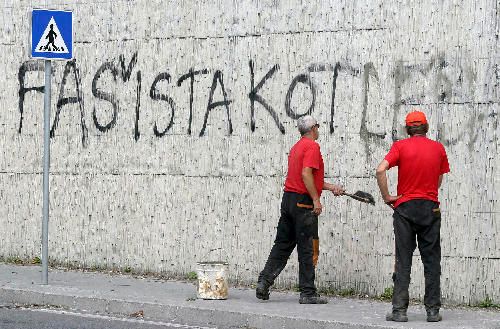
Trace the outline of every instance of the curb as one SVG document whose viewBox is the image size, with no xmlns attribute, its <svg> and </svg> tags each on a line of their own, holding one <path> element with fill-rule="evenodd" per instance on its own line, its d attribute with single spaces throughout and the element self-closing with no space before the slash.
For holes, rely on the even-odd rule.
<svg viewBox="0 0 500 329">
<path fill-rule="evenodd" d="M 0 302 L 27 305 L 56 306 L 78 311 L 97 314 L 127 316 L 140 310 L 144 311 L 145 319 L 184 324 L 188 324 L 192 326 L 204 326 L 222 328 L 275 329 L 301 329 L 305 328 L 326 329 L 385 329 L 394 328 L 394 326 L 368 325 L 334 321 L 314 320 L 297 317 L 289 317 L 259 314 L 248 312 L 234 312 L 192 307 L 150 303 L 117 299 L 109 299 L 40 292 L 25 289 L 9 288 L 2 287 L 0 291 Z"/>
</svg>

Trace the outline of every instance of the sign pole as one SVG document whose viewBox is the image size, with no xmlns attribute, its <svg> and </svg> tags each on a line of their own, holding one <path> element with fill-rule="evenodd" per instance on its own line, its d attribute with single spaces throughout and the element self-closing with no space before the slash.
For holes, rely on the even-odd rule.
<svg viewBox="0 0 500 329">
<path fill-rule="evenodd" d="M 51 77 L 52 73 L 51 60 L 55 59 L 62 60 L 71 60 L 73 57 L 73 11 L 41 9 L 33 9 L 31 12 L 31 32 L 30 45 L 31 57 L 45 60 L 44 66 L 45 72 L 44 101 L 44 144 L 43 167 L 43 198 L 41 247 L 42 275 L 41 285 L 48 285 L 48 265 L 49 261 L 48 252 L 49 210 L 49 184 L 50 156 L 50 118 L 51 96 Z"/>
<path fill-rule="evenodd" d="M 51 60 L 45 60 L 45 78 L 44 101 L 44 136 L 43 179 L 43 209 L 42 232 L 42 285 L 48 285 L 48 234 L 49 212 L 49 179 L 50 157 L 50 115 L 51 93 Z"/>
</svg>

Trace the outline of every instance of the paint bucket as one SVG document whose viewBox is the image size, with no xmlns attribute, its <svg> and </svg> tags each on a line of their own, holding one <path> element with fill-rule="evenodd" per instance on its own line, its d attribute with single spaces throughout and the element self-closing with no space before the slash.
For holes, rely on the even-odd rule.
<svg viewBox="0 0 500 329">
<path fill-rule="evenodd" d="M 201 299 L 216 300 L 224 300 L 228 298 L 228 293 L 229 287 L 227 281 L 229 267 L 227 261 L 201 261 L 197 263 L 197 271 L 198 283 L 197 298 Z M 216 250 L 222 250 L 222 248 L 217 248 L 209 251 L 206 256 Z"/>
</svg>

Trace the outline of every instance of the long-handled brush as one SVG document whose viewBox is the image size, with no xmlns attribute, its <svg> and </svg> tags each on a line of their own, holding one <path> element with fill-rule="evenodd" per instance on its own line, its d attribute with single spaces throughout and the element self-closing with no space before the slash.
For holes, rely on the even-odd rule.
<svg viewBox="0 0 500 329">
<path fill-rule="evenodd" d="M 375 201 L 373 196 L 370 194 L 366 192 L 361 191 L 357 191 L 353 194 L 352 194 L 344 192 L 343 195 L 349 196 L 350 197 L 358 201 L 375 205 Z"/>
</svg>

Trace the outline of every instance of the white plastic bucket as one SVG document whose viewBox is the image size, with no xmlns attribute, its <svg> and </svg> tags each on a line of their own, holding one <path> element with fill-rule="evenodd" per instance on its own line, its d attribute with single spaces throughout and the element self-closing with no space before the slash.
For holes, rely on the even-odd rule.
<svg viewBox="0 0 500 329">
<path fill-rule="evenodd" d="M 223 300 L 228 298 L 228 292 L 229 288 L 227 280 L 229 268 L 227 261 L 203 261 L 201 262 L 197 262 L 197 270 L 198 284 L 197 297 L 200 299 Z M 218 249 L 214 249 L 209 252 Z"/>
</svg>

